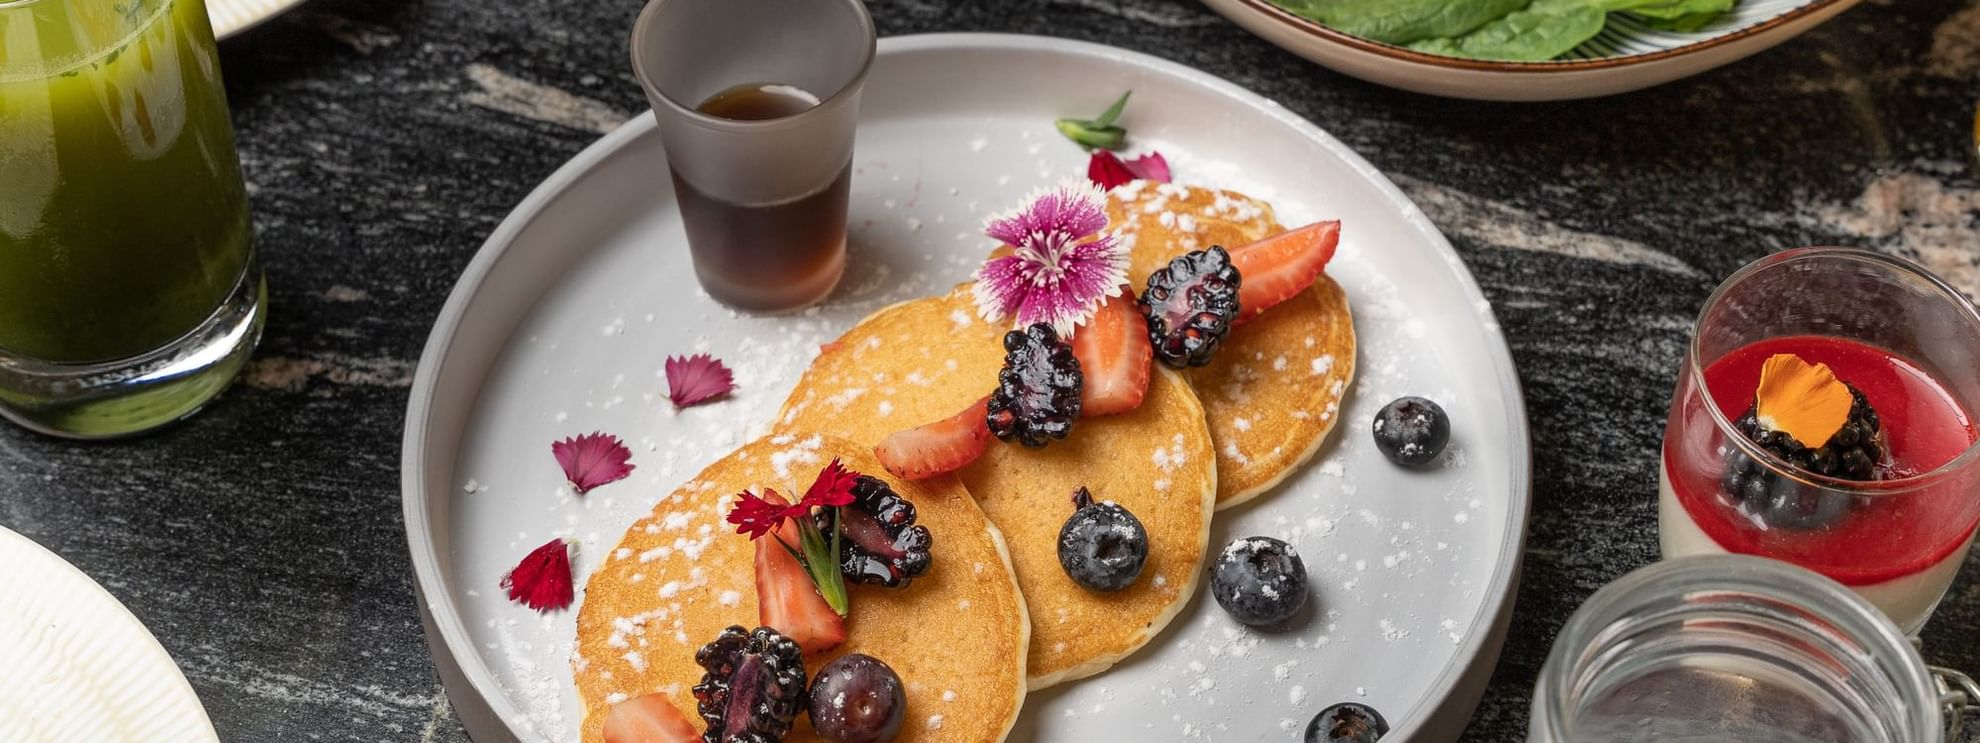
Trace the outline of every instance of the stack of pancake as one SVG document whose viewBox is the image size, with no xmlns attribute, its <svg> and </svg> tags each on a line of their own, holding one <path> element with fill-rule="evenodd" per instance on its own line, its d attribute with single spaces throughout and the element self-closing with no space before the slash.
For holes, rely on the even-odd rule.
<svg viewBox="0 0 1980 743">
<path fill-rule="evenodd" d="M 1333 427 L 1355 366 L 1355 338 L 1344 292 L 1324 275 L 1313 287 L 1234 330 L 1210 365 L 1176 373 L 1157 363 L 1144 404 L 1127 414 L 1080 419 L 1069 438 L 1038 450 L 994 442 L 984 457 L 956 473 L 916 482 L 885 476 L 919 511 L 935 538 L 933 567 L 904 590 L 855 587 L 849 640 L 815 662 L 852 651 L 873 655 L 891 664 L 908 686 L 909 713 L 900 741 L 994 741 L 1004 739 L 1027 691 L 1099 673 L 1146 644 L 1182 609 L 1202 577 L 1212 512 L 1258 497 L 1312 457 Z M 796 493 L 833 456 L 861 471 L 882 474 L 871 449 L 891 432 L 950 417 L 992 389 L 1003 360 L 1002 327 L 978 319 L 968 286 L 879 310 L 822 351 L 788 398 L 771 437 L 743 447 L 679 488 L 633 526 L 585 589 L 573 667 L 587 711 L 583 740 L 596 743 L 609 704 L 630 696 L 664 690 L 695 720 L 690 688 L 701 676 L 693 651 L 727 626 L 756 624 L 752 545 L 722 522 L 734 492 L 769 487 Z M 1240 246 L 1283 231 L 1267 204 L 1235 192 L 1134 181 L 1109 193 L 1110 225 L 1132 249 L 1131 279 L 1138 284 L 1173 257 L 1209 245 Z M 1066 577 L 1057 559 L 1057 533 L 1073 511 L 1071 493 L 1082 487 L 1135 513 L 1149 533 L 1149 560 L 1136 584 L 1113 594 L 1085 590 Z M 817 740 L 801 718 L 789 741 Z"/>
</svg>

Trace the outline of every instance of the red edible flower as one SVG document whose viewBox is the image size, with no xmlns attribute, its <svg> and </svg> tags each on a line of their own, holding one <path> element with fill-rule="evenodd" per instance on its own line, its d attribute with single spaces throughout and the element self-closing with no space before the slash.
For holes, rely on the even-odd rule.
<svg viewBox="0 0 1980 743">
<path fill-rule="evenodd" d="M 704 353 L 683 358 L 670 356 L 665 362 L 664 369 L 668 383 L 670 399 L 677 408 L 690 407 L 723 396 L 734 389 L 732 371 L 708 354 Z"/>
<path fill-rule="evenodd" d="M 599 486 L 625 478 L 636 468 L 630 462 L 631 451 L 616 437 L 599 431 L 552 443 L 552 450 L 568 481 L 580 496 Z"/>
<path fill-rule="evenodd" d="M 836 507 L 850 504 L 854 499 L 852 488 L 859 474 L 847 468 L 836 458 L 820 472 L 799 502 L 788 504 L 775 490 L 766 488 L 764 496 L 758 496 L 748 491 L 741 492 L 726 519 L 737 526 L 736 533 L 748 535 L 752 540 L 777 529 L 785 520 L 807 518 L 814 507 Z"/>
<path fill-rule="evenodd" d="M 748 535 L 752 541 L 777 529 L 788 516 L 790 508 L 785 500 L 773 489 L 766 488 L 762 497 L 745 490 L 737 494 L 737 499 L 726 518 L 728 522 L 737 525 L 736 533 Z"/>
<path fill-rule="evenodd" d="M 566 541 L 558 537 L 533 550 L 513 569 L 502 578 L 500 586 L 507 591 L 508 598 L 539 612 L 566 609 L 574 599 L 572 570 Z"/>
<path fill-rule="evenodd" d="M 1171 171 L 1165 159 L 1158 151 L 1123 161 L 1112 152 L 1104 149 L 1095 149 L 1091 155 L 1087 174 L 1089 179 L 1104 190 L 1109 190 L 1135 179 L 1142 179 L 1168 183 L 1171 179 Z"/>
<path fill-rule="evenodd" d="M 834 458 L 819 474 L 798 505 L 803 507 L 808 511 L 811 506 L 836 507 L 851 504 L 854 499 L 852 491 L 859 474 L 846 468 L 839 459 Z"/>
</svg>

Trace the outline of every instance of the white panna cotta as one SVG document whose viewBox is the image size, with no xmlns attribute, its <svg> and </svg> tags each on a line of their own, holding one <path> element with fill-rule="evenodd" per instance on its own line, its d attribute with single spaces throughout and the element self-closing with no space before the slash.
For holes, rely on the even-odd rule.
<svg viewBox="0 0 1980 743">
<path fill-rule="evenodd" d="M 1970 536 L 1965 544 L 1934 564 L 1910 574 L 1877 583 L 1848 586 L 1879 608 L 1908 634 L 1916 634 L 1930 617 L 1966 558 L 1973 542 Z M 1659 508 L 1659 529 L 1662 556 L 1666 559 L 1701 554 L 1720 554 L 1728 552 L 1700 527 L 1678 499 L 1665 467 L 1660 461 Z"/>
</svg>

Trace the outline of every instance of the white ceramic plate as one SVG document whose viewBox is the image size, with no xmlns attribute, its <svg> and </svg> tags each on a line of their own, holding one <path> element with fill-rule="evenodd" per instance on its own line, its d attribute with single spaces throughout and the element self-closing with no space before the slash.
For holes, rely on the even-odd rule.
<svg viewBox="0 0 1980 743">
<path fill-rule="evenodd" d="M 225 39 L 247 30 L 300 4 L 304 0 L 207 0 L 209 16 L 216 38 Z"/>
<path fill-rule="evenodd" d="M 1601 35 L 1556 61 L 1533 63 L 1482 61 L 1432 55 L 1355 37 L 1293 14 L 1265 0 L 1204 0 L 1205 4 L 1260 37 L 1323 66 L 1371 82 L 1412 91 L 1450 97 L 1505 101 L 1546 101 L 1596 97 L 1647 88 L 1700 73 L 1763 51 L 1809 30 L 1856 4 L 1857 0 L 1744 0 L 1731 12 L 1697 33 L 1666 33 L 1649 29 L 1634 21 L 1613 17 Z"/>
<path fill-rule="evenodd" d="M 817 347 L 875 308 L 940 291 L 964 278 L 990 247 L 980 222 L 1038 185 L 1084 172 L 1084 154 L 1053 131 L 1053 116 L 1096 112 L 1127 87 L 1136 91 L 1125 121 L 1137 146 L 1163 150 L 1182 181 L 1230 186 L 1272 200 L 1285 223 L 1336 215 L 1345 221 L 1343 247 L 1329 270 L 1351 295 L 1360 342 L 1359 378 L 1338 433 L 1315 462 L 1259 503 L 1219 514 L 1214 540 L 1259 533 L 1289 537 L 1306 556 L 1321 611 L 1312 624 L 1275 636 L 1243 631 L 1201 594 L 1151 646 L 1106 674 L 1032 696 L 1011 741 L 1112 741 L 1129 730 L 1153 740 L 1278 740 L 1334 700 L 1369 702 L 1390 716 L 1397 741 L 1452 741 L 1470 714 L 1495 659 L 1509 609 L 1529 500 L 1525 415 L 1508 353 L 1486 302 L 1445 239 L 1391 183 L 1337 141 L 1274 103 L 1195 70 L 1120 49 L 1029 36 L 937 35 L 884 39 L 867 87 L 854 167 L 852 265 L 839 293 L 820 309 L 788 317 L 743 317 L 713 304 L 695 287 L 660 145 L 645 115 L 591 146 L 537 189 L 494 233 L 455 288 L 432 333 L 411 396 L 402 466 L 408 533 L 434 654 L 456 707 L 477 740 L 571 740 L 581 715 L 568 667 L 576 611 L 541 616 L 504 600 L 496 585 L 525 552 L 557 535 L 577 537 L 580 581 L 651 502 L 766 426 Z M 1382 460 L 1367 429 L 1379 406 L 1402 394 L 1432 395 L 1455 416 L 1455 465 L 1424 474 L 1406 473 Z M 552 439 L 599 429 L 625 437 L 638 468 L 629 480 L 571 498 L 548 449 Z M 676 414 L 664 400 L 663 357 L 705 350 L 727 361 L 741 385 L 734 399 Z"/>
<path fill-rule="evenodd" d="M 67 743 L 73 741 L 150 741 L 180 743 L 219 741 L 196 695 L 172 659 L 137 618 L 85 574 L 24 536 L 0 527 L 0 609 L 0 688 L 0 741 L 11 743 Z"/>
</svg>

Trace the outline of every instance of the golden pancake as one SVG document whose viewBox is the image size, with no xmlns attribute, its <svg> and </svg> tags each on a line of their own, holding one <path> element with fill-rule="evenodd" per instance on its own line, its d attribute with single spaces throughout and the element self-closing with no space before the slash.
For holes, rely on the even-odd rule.
<svg viewBox="0 0 1980 743">
<path fill-rule="evenodd" d="M 1230 332 L 1209 365 L 1184 371 L 1205 409 L 1217 451 L 1218 509 L 1238 505 L 1269 490 L 1313 456 L 1337 422 L 1340 405 L 1354 374 L 1356 350 L 1353 323 L 1344 291 L 1324 274 L 1313 287 Z M 1148 276 L 1178 255 L 1214 245 L 1237 247 L 1283 231 L 1269 205 L 1236 192 L 1201 187 L 1133 181 L 1109 192 L 1110 227 L 1119 231 L 1132 252 L 1130 280 L 1139 292 Z"/>
<path fill-rule="evenodd" d="M 808 676 L 842 653 L 862 652 L 887 662 L 907 686 L 908 712 L 898 741 L 1000 741 L 1007 735 L 1024 701 L 1029 625 L 1002 537 L 953 477 L 909 483 L 887 475 L 866 445 L 816 435 L 783 434 L 753 442 L 715 463 L 656 504 L 651 513 L 633 524 L 604 564 L 588 579 L 578 619 L 578 642 L 572 667 L 586 711 L 581 740 L 599 743 L 606 710 L 619 699 L 663 690 L 699 728 L 691 689 L 703 676 L 693 654 L 727 625 L 758 626 L 753 544 L 723 522 L 734 493 L 771 487 L 782 493 L 802 493 L 820 468 L 837 456 L 853 469 L 883 478 L 916 507 L 918 521 L 934 536 L 930 569 L 901 590 L 853 584 L 847 643 L 827 653 L 807 658 Z M 801 713 L 788 743 L 820 740 Z"/>
<path fill-rule="evenodd" d="M 1145 402 L 1131 414 L 1079 419 L 1068 438 L 1038 450 L 993 441 L 987 454 L 957 474 L 984 511 L 1008 538 L 1018 581 L 1033 619 L 1029 664 L 1032 689 L 1099 673 L 1145 644 L 1173 618 L 1195 590 L 1207 542 L 1216 481 L 1216 460 L 1201 406 L 1180 376 L 1163 369 L 1153 375 Z M 1005 329 L 978 319 L 967 284 L 944 295 L 896 305 L 867 318 L 819 356 L 786 402 L 780 425 L 796 430 L 824 430 L 871 446 L 892 432 L 952 416 L 993 389 L 1004 355 L 1001 338 Z M 1114 594 L 1088 591 L 1068 579 L 1057 559 L 1057 534 L 1073 510 L 1071 494 L 1085 485 L 1097 500 L 1113 500 L 1134 514 L 1149 532 L 1149 560 L 1135 585 Z"/>
</svg>

